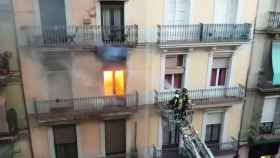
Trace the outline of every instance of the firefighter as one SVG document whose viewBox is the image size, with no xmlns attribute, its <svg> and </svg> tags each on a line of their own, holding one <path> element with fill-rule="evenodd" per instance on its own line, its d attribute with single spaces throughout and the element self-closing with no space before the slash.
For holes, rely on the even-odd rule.
<svg viewBox="0 0 280 158">
<path fill-rule="evenodd" d="M 185 120 L 187 115 L 186 113 L 186 109 L 188 109 L 190 105 L 190 98 L 188 90 L 185 88 L 184 89 L 183 87 L 182 92 L 180 96 L 181 99 L 182 97 L 182 106 L 180 110 L 180 115 L 182 120 Z"/>
<path fill-rule="evenodd" d="M 175 96 L 171 99 L 173 100 L 170 100 L 169 105 L 170 105 L 170 109 L 174 110 L 174 118 L 176 121 L 179 117 L 179 113 L 180 115 L 178 108 L 179 105 L 181 101 L 180 100 L 180 96 L 181 94 L 179 90 L 176 90 L 175 92 Z"/>
</svg>

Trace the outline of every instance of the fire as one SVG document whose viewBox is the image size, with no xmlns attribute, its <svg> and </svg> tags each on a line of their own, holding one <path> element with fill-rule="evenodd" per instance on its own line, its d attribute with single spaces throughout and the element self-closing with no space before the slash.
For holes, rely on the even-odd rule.
<svg viewBox="0 0 280 158">
<path fill-rule="evenodd" d="M 124 95 L 124 87 L 125 89 L 124 80 L 124 71 L 122 70 L 117 70 L 115 71 L 104 71 L 104 93 L 106 96 L 117 95 Z"/>
</svg>

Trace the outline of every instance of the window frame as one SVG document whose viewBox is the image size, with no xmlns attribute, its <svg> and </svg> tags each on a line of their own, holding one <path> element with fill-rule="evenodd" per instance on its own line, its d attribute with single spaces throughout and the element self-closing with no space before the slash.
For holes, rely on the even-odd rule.
<svg viewBox="0 0 280 158">
<path fill-rule="evenodd" d="M 221 135 L 222 131 L 221 132 L 222 128 L 222 123 L 217 123 L 219 124 L 206 124 L 205 129 L 205 143 L 208 144 L 213 144 L 220 143 L 221 139 Z M 218 136 L 218 139 L 217 140 L 213 140 L 214 134 L 213 131 L 214 133 L 214 128 L 217 127 L 218 127 L 218 133 L 214 135 L 216 135 Z M 210 140 L 206 140 L 207 136 L 206 138 L 207 132 L 207 128 L 209 127 L 210 129 Z"/>
<path fill-rule="evenodd" d="M 114 70 L 110 69 L 106 69 L 102 71 L 103 75 L 103 92 L 104 96 L 122 96 L 126 94 L 126 73 L 125 69 L 112 69 Z M 106 95 L 104 89 L 104 83 L 105 85 L 104 78 L 104 72 L 106 71 L 111 71 L 112 73 L 112 82 L 113 90 L 112 95 Z M 123 95 L 120 95 L 116 94 L 116 88 L 115 83 L 116 85 L 115 76 L 116 71 L 123 71 L 123 79 L 124 83 L 122 84 L 124 85 L 123 90 Z"/>
</svg>

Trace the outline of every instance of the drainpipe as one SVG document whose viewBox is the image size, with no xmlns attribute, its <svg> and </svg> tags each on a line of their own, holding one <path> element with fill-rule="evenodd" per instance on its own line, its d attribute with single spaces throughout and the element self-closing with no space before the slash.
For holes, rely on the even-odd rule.
<svg viewBox="0 0 280 158">
<path fill-rule="evenodd" d="M 245 111 L 246 100 L 248 92 L 248 87 L 249 75 L 251 68 L 252 64 L 252 60 L 254 44 L 255 42 L 254 43 L 256 28 L 257 16 L 259 8 L 259 0 L 257 0 L 256 13 L 254 21 L 254 25 L 252 38 L 252 42 L 250 50 L 250 56 L 249 65 L 247 71 L 245 86 L 245 91 L 243 104 L 242 109 L 241 120 L 239 130 L 237 142 L 237 148 L 234 158 L 238 158 L 240 157 L 239 154 L 240 145 L 241 133 Z"/>
<path fill-rule="evenodd" d="M 16 24 L 15 15 L 14 2 L 13 0 L 9 0 L 10 2 L 12 13 L 13 23 L 14 35 L 16 50 L 17 55 L 17 59 L 18 67 L 20 75 L 21 88 L 23 100 L 25 116 L 26 118 L 27 127 L 28 135 L 29 144 L 31 156 L 31 158 L 34 158 L 34 152 L 32 142 L 30 126 L 29 118 L 26 101 L 24 88 L 23 83 L 23 78 L 21 70 L 21 63 L 19 51 L 18 41 L 17 32 L 17 28 Z"/>
</svg>

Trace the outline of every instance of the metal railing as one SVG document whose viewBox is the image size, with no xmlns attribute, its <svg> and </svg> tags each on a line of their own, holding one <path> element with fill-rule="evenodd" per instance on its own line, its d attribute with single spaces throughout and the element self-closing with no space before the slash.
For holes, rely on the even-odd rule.
<svg viewBox="0 0 280 158">
<path fill-rule="evenodd" d="M 273 30 L 280 29 L 280 12 L 278 11 L 270 11 L 268 17 L 268 26 L 267 24 L 268 29 Z"/>
<path fill-rule="evenodd" d="M 193 104 L 198 105 L 210 104 L 228 101 L 234 101 L 238 99 L 242 99 L 244 96 L 245 91 L 243 88 L 239 87 L 226 87 L 224 88 L 215 88 L 201 89 L 197 89 L 189 90 L 189 94 Z M 172 90 L 168 91 L 163 91 L 161 92 L 155 91 L 155 103 L 158 104 L 163 105 L 168 103 L 175 95 L 175 90 Z"/>
<path fill-rule="evenodd" d="M 31 47 L 40 48 L 54 48 L 75 47 L 73 48 L 80 47 L 91 47 L 99 45 L 124 46 L 132 47 L 137 45 L 138 39 L 138 25 L 114 26 L 89 25 L 80 26 L 65 26 L 43 27 L 29 26 L 23 27 L 23 32 L 27 38 L 26 39 L 27 46 Z"/>
<path fill-rule="evenodd" d="M 97 156 L 94 158 L 137 158 L 138 156 L 137 152 L 128 152 L 130 153 L 117 154 L 102 156 Z"/>
<path fill-rule="evenodd" d="M 137 92 L 134 94 L 130 94 L 122 96 L 101 96 L 85 97 L 66 99 L 47 100 L 39 101 L 34 100 L 34 110 L 36 114 L 55 112 L 77 112 L 88 111 L 86 112 L 93 111 L 100 111 L 113 108 L 119 108 L 131 106 L 137 106 L 138 104 L 138 94 Z"/>
<path fill-rule="evenodd" d="M 211 144 L 207 144 L 208 148 L 211 150 L 214 155 L 217 155 L 222 154 L 235 152 L 237 149 L 237 140 L 233 139 L 233 140 L 229 142 L 217 143 Z"/>
<path fill-rule="evenodd" d="M 181 25 L 159 25 L 158 28 L 158 43 L 163 44 L 161 43 L 178 42 L 188 43 L 209 42 L 236 42 L 234 41 L 241 42 L 250 40 L 251 26 L 251 24 L 246 23 L 244 24 L 203 24 Z"/>
<path fill-rule="evenodd" d="M 280 89 L 280 85 L 273 85 L 272 82 L 272 76 L 268 77 L 270 76 L 263 74 L 265 73 L 260 73 L 258 77 L 258 82 L 257 84 L 258 88 L 263 89 Z"/>
<path fill-rule="evenodd" d="M 262 135 L 267 135 L 265 134 L 272 135 L 279 135 L 280 133 L 280 126 L 276 124 L 273 123 L 275 122 L 263 122 L 265 123 L 261 123 L 258 130 L 259 130 L 259 134 Z"/>
<path fill-rule="evenodd" d="M 197 24 L 193 25 L 158 25 L 158 43 L 165 43 L 173 41 L 178 41 L 195 42 L 199 42 L 200 40 L 201 29 L 201 25 L 200 24 Z"/>
</svg>

